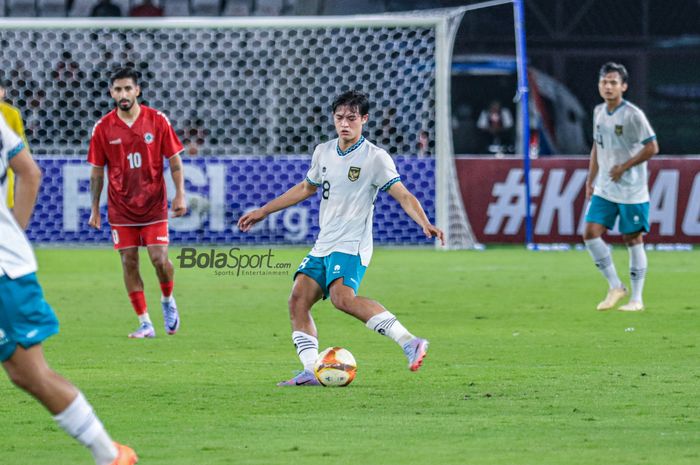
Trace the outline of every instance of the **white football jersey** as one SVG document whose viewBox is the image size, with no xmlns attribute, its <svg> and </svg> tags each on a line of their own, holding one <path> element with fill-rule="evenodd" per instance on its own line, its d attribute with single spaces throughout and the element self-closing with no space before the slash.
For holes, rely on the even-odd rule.
<svg viewBox="0 0 700 465">
<path fill-rule="evenodd" d="M 608 112 L 605 103 L 596 106 L 594 112 L 594 138 L 597 150 L 597 159 L 599 168 L 594 189 L 594 194 L 613 202 L 627 204 L 649 202 L 647 167 L 647 162 L 641 163 L 625 171 L 617 183 L 612 180 L 609 173 L 613 166 L 622 164 L 637 154 L 645 144 L 656 138 L 655 134 L 645 115 L 641 109 L 627 101 L 623 100 L 621 104 L 612 112 Z"/>
<path fill-rule="evenodd" d="M 359 254 L 363 265 L 369 265 L 373 250 L 372 224 L 375 199 L 379 190 L 385 191 L 400 179 L 393 160 L 387 152 L 361 137 L 359 141 L 343 153 L 339 148 L 337 139 L 318 145 L 314 152 L 311 166 L 307 174 L 306 181 L 319 188 L 322 196 L 320 210 L 320 233 L 310 254 L 317 257 L 324 257 L 334 252 L 341 252 L 353 255 Z"/>
<path fill-rule="evenodd" d="M 17 223 L 6 202 L 7 182 L 7 171 L 9 167 L 9 161 L 25 147 L 21 139 L 7 124 L 4 118 L 0 114 L 0 193 L 3 193 L 0 197 L 0 276 L 5 275 L 14 279 L 36 271 L 37 265 L 31 246 L 23 231 Z"/>
</svg>

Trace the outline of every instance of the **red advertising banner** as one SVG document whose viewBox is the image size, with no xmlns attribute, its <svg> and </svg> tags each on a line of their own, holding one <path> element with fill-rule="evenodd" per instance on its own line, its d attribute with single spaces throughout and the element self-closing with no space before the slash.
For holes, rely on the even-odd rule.
<svg viewBox="0 0 700 465">
<path fill-rule="evenodd" d="M 483 243 L 522 243 L 525 239 L 525 190 L 522 160 L 460 157 L 456 161 L 459 183 L 469 221 L 478 240 Z M 532 223 L 535 242 L 546 243 L 566 242 L 571 243 L 580 242 L 585 222 L 585 183 L 588 167 L 588 158 L 541 158 L 532 161 L 530 176 L 532 204 Z M 650 218 L 651 231 L 644 240 L 649 243 L 700 243 L 700 158 L 672 158 L 656 157 L 649 162 Z M 611 231 L 610 236 L 620 236 L 616 231 Z"/>
</svg>

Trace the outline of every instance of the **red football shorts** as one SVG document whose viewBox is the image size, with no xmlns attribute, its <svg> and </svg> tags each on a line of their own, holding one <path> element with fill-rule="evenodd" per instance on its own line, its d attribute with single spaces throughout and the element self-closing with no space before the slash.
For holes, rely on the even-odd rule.
<svg viewBox="0 0 700 465">
<path fill-rule="evenodd" d="M 161 245 L 169 245 L 168 225 L 168 221 L 165 221 L 143 226 L 121 226 L 111 225 L 112 238 L 115 250 L 142 246 Z"/>
</svg>

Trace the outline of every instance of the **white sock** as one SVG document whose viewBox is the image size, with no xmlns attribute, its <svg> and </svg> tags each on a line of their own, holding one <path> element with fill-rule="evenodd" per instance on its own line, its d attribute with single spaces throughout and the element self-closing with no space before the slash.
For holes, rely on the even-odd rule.
<svg viewBox="0 0 700 465">
<path fill-rule="evenodd" d="M 166 296 L 161 295 L 161 303 L 166 303 L 170 302 L 174 300 L 172 293 L 171 295 L 166 297 Z"/>
<path fill-rule="evenodd" d="M 609 249 L 606 243 L 600 238 L 593 239 L 584 241 L 587 249 L 593 260 L 596 266 L 601 272 L 607 280 L 611 289 L 623 287 L 622 283 L 616 271 L 614 263 Z"/>
<path fill-rule="evenodd" d="M 74 400 L 65 410 L 54 417 L 54 419 L 63 430 L 82 444 L 90 449 L 97 465 L 109 465 L 116 459 L 118 452 L 112 441 L 101 422 L 94 413 L 92 406 L 88 402 L 80 391 Z"/>
<path fill-rule="evenodd" d="M 372 317 L 366 322 L 366 326 L 371 330 L 375 331 L 382 335 L 388 336 L 396 342 L 402 347 L 414 337 L 397 319 L 390 311 L 385 311 Z"/>
<path fill-rule="evenodd" d="M 647 258 L 643 244 L 638 244 L 628 248 L 629 254 L 629 261 L 631 285 L 631 301 L 642 302 L 642 293 L 644 285 L 647 268 Z"/>
<path fill-rule="evenodd" d="M 151 324 L 152 325 L 148 312 L 145 313 L 141 315 L 138 315 L 139 322 L 142 324 L 145 323 Z"/>
<path fill-rule="evenodd" d="M 293 331 L 292 335 L 292 339 L 301 362 L 303 365 L 305 370 L 312 371 L 314 370 L 314 365 L 318 358 L 318 341 L 316 337 L 310 335 L 300 331 Z"/>
</svg>

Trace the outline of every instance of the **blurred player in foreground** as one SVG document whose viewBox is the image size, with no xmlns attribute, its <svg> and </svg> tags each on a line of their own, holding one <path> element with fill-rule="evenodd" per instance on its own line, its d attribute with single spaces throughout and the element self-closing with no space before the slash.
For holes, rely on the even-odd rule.
<svg viewBox="0 0 700 465">
<path fill-rule="evenodd" d="M 174 280 L 174 268 L 168 257 L 168 203 L 163 171 L 164 166 L 163 157 L 167 158 L 176 191 L 172 203 L 173 217 L 184 216 L 187 212 L 184 190 L 184 176 L 180 154 L 184 149 L 165 115 L 138 102 L 140 91 L 137 72 L 129 67 L 116 70 L 110 77 L 110 93 L 117 107 L 98 121 L 93 129 L 87 161 L 93 166 L 90 181 L 92 208 L 89 225 L 97 229 L 101 228 L 99 201 L 104 182 L 104 168 L 108 170 L 108 217 L 115 249 L 120 252 L 126 288 L 133 307 L 139 319 L 139 328 L 128 336 L 134 338 L 153 338 L 156 333 L 148 313 L 139 266 L 139 246 L 145 246 L 158 278 L 162 292 L 161 302 L 165 328 L 167 334 L 175 334 L 179 328 L 180 318 L 173 294 Z"/>
<path fill-rule="evenodd" d="M 311 313 L 312 306 L 318 301 L 329 297 L 334 306 L 364 322 L 369 329 L 391 338 L 401 346 L 407 358 L 410 370 L 415 371 L 420 368 L 428 347 L 428 341 L 411 334 L 393 314 L 376 301 L 356 295 L 373 252 L 372 224 L 375 199 L 379 191 L 388 192 L 423 230 L 427 237 L 437 237 L 444 243 L 443 232 L 431 224 L 418 200 L 402 184 L 394 163 L 388 153 L 365 139 L 361 132 L 369 116 L 369 102 L 366 94 L 350 90 L 337 97 L 332 105 L 333 118 L 338 137 L 316 147 L 306 179 L 262 207 L 244 215 L 238 221 L 239 228 L 245 232 L 270 214 L 296 204 L 312 196 L 321 188 L 320 233 L 312 250 L 302 261 L 294 277 L 294 285 L 288 302 L 293 332 L 292 338 L 304 370 L 292 379 L 277 384 L 283 386 L 320 385 L 313 374 L 313 367 L 318 357 L 317 331 Z"/>
<path fill-rule="evenodd" d="M 113 442 L 87 400 L 79 390 L 49 367 L 43 353 L 42 342 L 59 330 L 57 319 L 52 309 L 44 299 L 43 292 L 36 278 L 37 264 L 30 244 L 23 231 L 27 226 L 34 208 L 40 183 L 41 173 L 20 137 L 9 128 L 4 118 L 0 115 L 0 184 L 4 188 L 7 181 L 7 170 L 11 167 L 17 175 L 16 203 L 12 213 L 4 203 L 0 201 L 0 360 L 9 377 L 13 383 L 33 396 L 48 409 L 60 427 L 90 450 L 97 465 L 134 465 L 138 459 L 133 450 L 127 447 Z"/>
<path fill-rule="evenodd" d="M 608 230 L 612 230 L 619 216 L 619 230 L 628 249 L 631 285 L 630 301 L 618 308 L 622 311 L 640 311 L 644 309 L 642 294 L 647 268 L 647 259 L 643 242 L 643 233 L 649 231 L 649 201 L 647 161 L 659 151 L 656 136 L 643 111 L 623 98 L 623 93 L 627 90 L 628 74 L 624 66 L 614 63 L 605 63 L 599 73 L 599 93 L 605 102 L 594 108 L 594 137 L 586 186 L 586 198 L 590 199 L 585 219 L 584 242 L 597 267 L 603 274 L 609 285 L 607 296 L 597 307 L 598 311 L 612 309 L 628 292 L 618 276 L 608 247 L 601 237 Z"/>
</svg>

